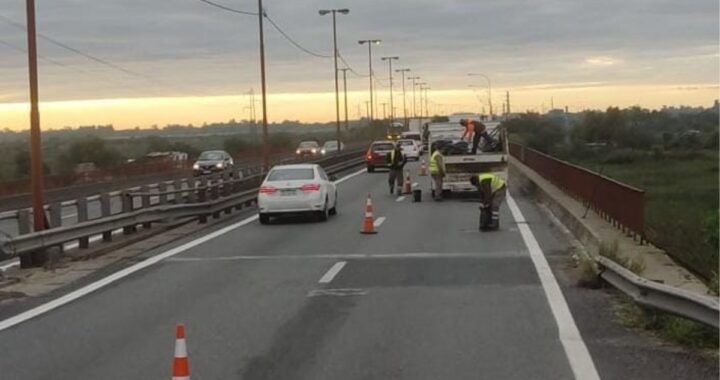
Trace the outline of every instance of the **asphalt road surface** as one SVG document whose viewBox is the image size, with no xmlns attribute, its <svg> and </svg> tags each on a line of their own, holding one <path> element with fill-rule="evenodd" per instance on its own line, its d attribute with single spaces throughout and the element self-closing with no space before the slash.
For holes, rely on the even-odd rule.
<svg viewBox="0 0 720 380">
<path fill-rule="evenodd" d="M 264 226 L 252 218 L 209 235 L 209 231 L 144 255 L 145 259 L 160 253 L 164 259 L 70 303 L 13 326 L 0 325 L 0 379 L 170 379 L 175 323 L 186 323 L 192 378 L 197 379 L 554 379 L 633 378 L 646 379 L 703 378 L 708 368 L 677 355 L 632 346 L 639 338 L 611 326 L 598 330 L 605 321 L 603 300 L 580 294 L 559 275 L 560 287 L 544 258 L 553 263 L 569 245 L 532 203 L 517 194 L 501 210 L 501 231 L 478 233 L 478 204 L 457 199 L 436 203 L 426 199 L 420 203 L 387 194 L 386 173 L 360 174 L 339 184 L 339 214 L 322 223 L 295 217 Z M 367 193 L 373 196 L 378 235 L 359 234 Z M 636 356 L 633 361 L 624 360 L 629 351 Z M 421 186 L 427 187 L 427 177 L 421 177 Z"/>
</svg>

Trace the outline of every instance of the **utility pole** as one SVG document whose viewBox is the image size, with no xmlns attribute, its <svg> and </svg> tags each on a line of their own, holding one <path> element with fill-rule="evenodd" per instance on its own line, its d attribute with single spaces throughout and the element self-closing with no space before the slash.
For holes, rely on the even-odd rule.
<svg viewBox="0 0 720 380">
<path fill-rule="evenodd" d="M 405 79 L 405 74 L 406 72 L 410 72 L 410 68 L 403 68 L 405 69 L 400 69 L 396 70 L 396 72 L 400 72 L 402 77 L 402 81 L 403 103 L 403 108 L 404 126 L 407 127 L 408 125 L 407 113 L 406 100 Z"/>
<path fill-rule="evenodd" d="M 369 123 L 370 123 L 370 119 L 369 102 L 367 101 L 365 101 L 366 111 L 366 116 Z"/>
<path fill-rule="evenodd" d="M 386 112 L 386 105 L 389 103 L 381 103 L 381 104 L 383 111 L 383 120 L 387 119 Z"/>
<path fill-rule="evenodd" d="M 379 45 L 382 41 L 378 39 L 370 39 L 366 40 L 360 40 L 357 42 L 361 45 L 368 43 L 368 52 L 369 74 L 369 81 L 370 103 L 370 119 L 371 121 L 374 117 L 373 89 L 373 80 L 372 57 L 372 45 Z"/>
<path fill-rule="evenodd" d="M 262 0 L 258 0 L 259 33 L 260 56 L 261 68 L 262 107 L 262 113 L 263 121 L 262 119 L 263 129 L 262 133 L 263 139 L 263 168 L 264 172 L 268 172 L 270 168 L 270 150 L 268 130 L 267 105 L 266 77 L 265 60 L 264 32 L 263 21 L 265 15 Z"/>
<path fill-rule="evenodd" d="M 417 84 L 419 88 L 419 113 L 421 120 L 423 117 L 423 101 L 423 86 L 427 84 L 426 82 L 419 82 Z"/>
<path fill-rule="evenodd" d="M 33 214 L 33 226 L 35 232 L 44 231 L 47 226 L 45 218 L 43 195 L 43 167 L 39 107 L 39 94 L 36 33 L 35 10 L 35 0 L 26 0 L 26 8 L 28 44 L 28 57 L 30 100 L 31 109 L 30 116 L 30 122 L 31 126 L 30 135 L 31 173 L 32 206 Z M 35 252 L 29 255 L 21 255 L 21 267 L 26 268 L 43 265 L 48 257 L 42 252 Z"/>
<path fill-rule="evenodd" d="M 507 114 L 511 114 L 510 99 L 509 91 L 506 91 L 506 110 Z"/>
<path fill-rule="evenodd" d="M 423 87 L 420 89 L 425 91 L 425 104 L 426 118 L 429 118 L 429 103 L 427 90 L 431 89 L 429 88 L 431 87 Z"/>
<path fill-rule="evenodd" d="M 493 115 L 492 96 L 491 81 L 489 77 L 484 74 L 480 73 L 469 73 L 468 76 L 478 76 L 482 77 L 487 81 L 488 85 L 488 96 L 489 116 L 489 120 L 493 120 Z"/>
<path fill-rule="evenodd" d="M 381 60 L 386 61 L 388 61 L 389 65 L 389 72 L 390 94 L 390 124 L 392 125 L 394 121 L 393 104 L 394 106 L 393 91 L 393 85 L 392 66 L 392 62 L 393 60 L 397 60 L 400 58 L 396 56 L 392 56 L 394 57 L 381 57 Z"/>
<path fill-rule="evenodd" d="M 338 66 L 338 53 L 337 44 L 336 21 L 336 13 L 349 14 L 349 9 L 333 9 L 329 10 L 320 10 L 319 13 L 321 16 L 332 12 L 333 34 L 334 68 L 335 85 L 336 115 L 336 137 L 338 148 L 341 143 L 340 138 L 341 134 L 340 129 L 340 112 L 339 89 Z"/>
<path fill-rule="evenodd" d="M 345 130 L 348 131 L 349 129 L 348 113 L 347 92 L 347 85 L 346 74 L 349 69 L 350 68 L 342 68 L 344 69 L 340 69 L 343 73 L 343 80 L 344 100 L 345 122 Z M 338 143 L 338 151 L 340 146 Z"/>
</svg>

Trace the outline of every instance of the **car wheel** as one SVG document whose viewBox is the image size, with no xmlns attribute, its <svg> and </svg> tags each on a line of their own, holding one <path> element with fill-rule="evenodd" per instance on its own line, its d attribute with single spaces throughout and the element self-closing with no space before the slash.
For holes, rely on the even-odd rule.
<svg viewBox="0 0 720 380">
<path fill-rule="evenodd" d="M 270 223 L 270 216 L 266 214 L 261 214 L 263 213 L 259 214 L 259 223 L 265 225 Z"/>
<path fill-rule="evenodd" d="M 329 211 L 329 215 L 333 215 L 331 216 L 337 215 L 337 192 L 335 195 L 335 202 L 333 206 Z"/>
<path fill-rule="evenodd" d="M 325 205 L 323 209 L 323 210 L 318 212 L 317 217 L 320 222 L 324 222 L 328 220 L 329 216 L 328 200 L 326 197 Z"/>
<path fill-rule="evenodd" d="M 368 164 L 367 168 L 367 172 L 369 173 L 373 173 L 375 171 L 375 167 L 373 166 L 369 166 Z"/>
</svg>

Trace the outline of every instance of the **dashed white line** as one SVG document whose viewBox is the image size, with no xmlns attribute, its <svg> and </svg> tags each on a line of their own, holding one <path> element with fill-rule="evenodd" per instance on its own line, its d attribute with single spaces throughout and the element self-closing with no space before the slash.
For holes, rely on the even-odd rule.
<svg viewBox="0 0 720 380">
<path fill-rule="evenodd" d="M 384 217 L 378 217 L 374 222 L 374 226 L 375 228 L 379 227 L 383 224 L 386 219 L 386 217 L 382 216 Z"/>
<path fill-rule="evenodd" d="M 530 257 L 536 269 L 558 328 L 559 338 L 563 346 L 571 368 L 576 379 L 599 380 L 600 378 L 589 352 L 575 323 L 572 315 L 561 290 L 541 248 L 528 225 L 522 213 L 514 199 L 508 193 L 507 202 L 529 252 Z"/>
<path fill-rule="evenodd" d="M 396 201 L 397 202 L 401 202 L 405 200 L 406 198 L 405 196 L 401 196 L 397 198 Z"/>
<path fill-rule="evenodd" d="M 326 284 L 331 282 L 334 278 L 343 268 L 346 264 L 346 261 L 338 261 L 322 276 L 318 282 L 322 284 Z"/>
<path fill-rule="evenodd" d="M 62 296 L 53 300 L 4 320 L 0 321 L 0 331 L 5 330 L 51 311 L 105 287 L 141 270 L 151 266 L 166 259 L 177 255 L 189 249 L 204 243 L 257 220 L 259 215 L 255 214 L 238 222 L 171 249 L 142 261 L 99 280 Z M 336 181 L 336 185 L 365 172 L 365 170 L 361 170 Z"/>
</svg>

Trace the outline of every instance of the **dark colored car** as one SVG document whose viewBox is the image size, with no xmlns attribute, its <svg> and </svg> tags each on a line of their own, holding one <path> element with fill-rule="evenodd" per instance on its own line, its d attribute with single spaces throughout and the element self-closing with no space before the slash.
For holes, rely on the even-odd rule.
<svg viewBox="0 0 720 380">
<path fill-rule="evenodd" d="M 374 172 L 376 167 L 388 167 L 387 159 L 387 155 L 394 149 L 394 141 L 374 141 L 371 145 L 366 154 L 365 159 L 368 172 Z"/>
<path fill-rule="evenodd" d="M 221 172 L 232 168 L 234 164 L 232 157 L 225 151 L 218 150 L 216 151 L 208 151 L 202 152 L 193 166 L 193 175 L 196 176 L 210 174 L 217 172 Z"/>
<path fill-rule="evenodd" d="M 321 150 L 320 146 L 319 146 L 318 142 L 314 141 L 302 141 L 296 150 L 296 154 L 300 156 L 312 156 L 319 155 Z"/>
</svg>

